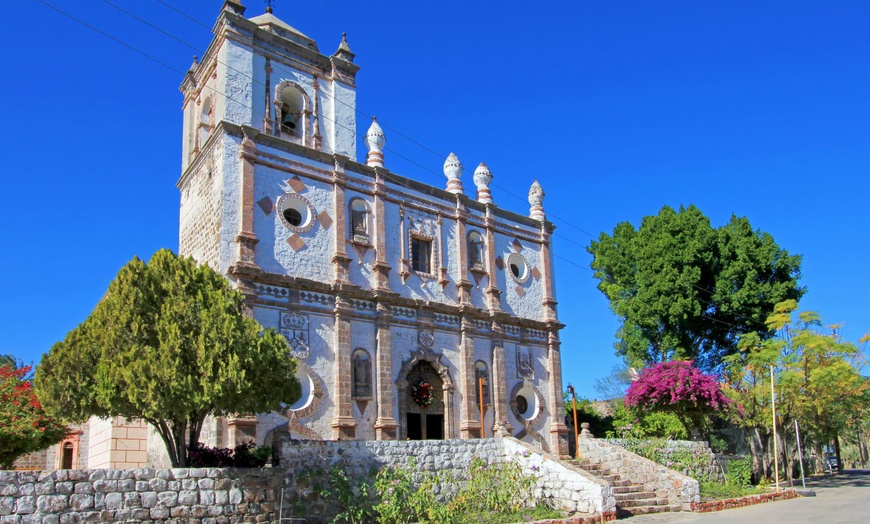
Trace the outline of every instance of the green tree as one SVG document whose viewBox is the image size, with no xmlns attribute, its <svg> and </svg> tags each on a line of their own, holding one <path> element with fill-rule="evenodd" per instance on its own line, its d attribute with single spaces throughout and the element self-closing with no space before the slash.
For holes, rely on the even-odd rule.
<svg viewBox="0 0 870 524">
<path fill-rule="evenodd" d="M 615 409 L 612 422 L 613 430 L 606 433 L 609 438 L 644 439 L 653 438 L 662 438 L 670 440 L 685 440 L 689 438 L 689 434 L 686 430 L 684 425 L 676 415 L 666 412 L 654 412 L 625 406 L 623 401 L 619 400 Z"/>
<path fill-rule="evenodd" d="M 33 390 L 32 382 L 28 377 L 31 367 L 16 367 L 15 359 L 11 358 L 12 366 L 5 359 L 0 368 L 0 469 L 10 469 L 16 459 L 25 454 L 41 450 L 62 440 L 67 433 L 67 428 L 61 423 L 45 413 Z"/>
<path fill-rule="evenodd" d="M 593 256 L 591 266 L 600 282 L 597 288 L 608 297 L 612 310 L 623 322 L 617 333 L 616 351 L 629 365 L 640 367 L 646 364 L 678 359 L 693 360 L 699 368 L 708 372 L 719 369 L 723 357 L 736 351 L 738 337 L 746 332 L 768 333 L 764 322 L 776 303 L 788 299 L 798 300 L 805 291 L 798 285 L 801 258 L 780 248 L 769 234 L 753 229 L 745 217 L 732 216 L 728 224 L 717 229 L 711 227 L 709 219 L 693 205 L 676 211 L 666 205 L 657 215 L 644 217 L 638 229 L 628 222 L 618 224 L 611 235 L 604 233 L 587 248 Z"/>
<path fill-rule="evenodd" d="M 298 400 L 301 386 L 294 377 L 296 368 L 285 339 L 273 329 L 263 330 L 256 321 L 246 316 L 243 298 L 217 271 L 166 250 L 158 251 L 147 264 L 136 257 L 122 268 L 91 315 L 44 356 L 36 372 L 36 386 L 48 411 L 82 423 L 91 416 L 121 416 L 145 420 L 154 427 L 166 445 L 173 467 L 187 465 L 187 446 L 197 443 L 205 416 L 264 412 Z"/>
<path fill-rule="evenodd" d="M 794 315 L 797 305 L 793 299 L 777 304 L 767 321 L 769 332 L 764 336 L 750 332 L 740 339 L 740 352 L 726 358 L 726 375 L 729 385 L 728 395 L 743 407 L 738 421 L 752 432 L 751 444 L 755 477 L 770 475 L 773 461 L 771 436 L 773 429 L 771 397 L 771 366 L 777 401 L 777 430 L 780 436 L 788 434 L 795 419 L 799 420 L 804 440 L 815 444 L 817 460 L 824 458 L 823 445 L 833 444 L 838 450 L 840 434 L 855 421 L 866 415 L 870 384 L 858 371 L 864 364 L 862 353 L 854 344 L 840 340 L 834 333 L 826 332 L 817 313 L 804 312 Z M 788 472 L 788 455 L 783 453 L 781 459 Z"/>
</svg>

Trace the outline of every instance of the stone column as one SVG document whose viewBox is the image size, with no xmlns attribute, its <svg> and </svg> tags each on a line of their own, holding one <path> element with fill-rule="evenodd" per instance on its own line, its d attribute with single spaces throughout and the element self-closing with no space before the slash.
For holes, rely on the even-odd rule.
<svg viewBox="0 0 870 524">
<path fill-rule="evenodd" d="M 560 455 L 568 455 L 568 442 L 567 437 L 568 429 L 564 422 L 564 411 L 562 391 L 562 382 L 560 348 L 560 342 L 558 338 L 559 325 L 555 323 L 548 325 L 548 370 L 551 378 L 549 399 L 547 407 L 551 415 L 550 436 L 550 448 L 552 453 Z"/>
<path fill-rule="evenodd" d="M 341 296 L 337 294 L 334 310 L 334 361 L 333 365 L 334 383 L 332 396 L 336 411 L 331 424 L 333 431 L 333 439 L 338 440 L 354 439 L 355 435 L 355 421 L 352 415 L 351 390 L 351 334 L 350 317 L 352 309 L 348 301 Z"/>
<path fill-rule="evenodd" d="M 480 436 L 481 424 L 479 420 L 479 410 L 475 407 L 476 376 L 474 364 L 474 349 L 471 334 L 473 327 L 470 320 L 463 316 L 461 322 L 460 358 L 459 363 L 459 382 L 461 389 L 460 412 L 460 438 L 476 438 Z"/>
<path fill-rule="evenodd" d="M 552 263 L 550 247 L 551 228 L 542 222 L 540 238 L 541 240 L 541 271 L 543 283 L 543 299 L 542 301 L 544 318 L 542 320 L 546 322 L 557 321 L 556 305 L 557 303 L 554 296 Z"/>
<path fill-rule="evenodd" d="M 491 338 L 492 356 L 492 387 L 494 414 L 494 424 L 492 431 L 495 437 L 511 436 L 512 428 L 508 420 L 509 404 L 507 389 L 507 377 L 503 334 L 503 329 L 499 323 L 493 321 Z"/>
<path fill-rule="evenodd" d="M 394 440 L 398 438 L 397 431 L 398 424 L 393 416 L 394 404 L 394 391 L 392 374 L 391 327 L 392 316 L 385 304 L 377 303 L 376 333 L 376 388 L 377 416 L 374 427 L 377 440 Z"/>
<path fill-rule="evenodd" d="M 386 194 L 386 185 L 378 170 L 376 174 L 374 185 L 374 215 L 375 225 L 374 229 L 375 249 L 376 258 L 373 267 L 375 274 L 375 280 L 374 287 L 376 291 L 390 291 L 389 278 L 389 273 L 391 268 L 387 262 L 386 255 L 386 227 L 384 198 Z"/>
<path fill-rule="evenodd" d="M 264 69 L 265 71 L 265 95 L 264 118 L 264 126 L 263 130 L 265 134 L 273 134 L 273 129 L 272 107 L 271 98 L 271 74 L 273 70 L 272 68 L 270 59 L 266 56 Z"/>
<path fill-rule="evenodd" d="M 259 131 L 249 126 L 242 126 L 244 137 L 241 144 L 240 156 L 242 160 L 241 165 L 242 172 L 241 183 L 241 193 L 239 214 L 241 218 L 240 229 L 235 239 L 239 247 L 237 264 L 244 267 L 256 267 L 255 258 L 255 247 L 258 241 L 253 229 L 254 197 L 254 167 L 258 150 L 254 141 Z"/>
<path fill-rule="evenodd" d="M 344 169 L 344 159 L 336 154 L 333 179 L 334 247 L 332 259 L 334 274 L 333 285 L 350 284 L 349 275 L 349 265 L 351 260 L 346 251 L 347 229 L 346 209 L 347 205 L 345 196 L 346 176 Z"/>
<path fill-rule="evenodd" d="M 469 279 L 469 269 L 467 248 L 468 246 L 466 228 L 466 212 L 461 200 L 457 197 L 455 220 L 457 225 L 456 259 L 459 265 L 458 300 L 459 304 L 471 304 L 471 290 L 473 285 Z"/>
<path fill-rule="evenodd" d="M 495 224 L 492 216 L 491 205 L 487 203 L 486 208 L 485 224 L 486 232 L 486 246 L 488 281 L 485 291 L 487 306 L 490 312 L 501 312 L 500 301 L 501 291 L 497 286 L 497 269 L 496 264 L 494 230 Z"/>
</svg>

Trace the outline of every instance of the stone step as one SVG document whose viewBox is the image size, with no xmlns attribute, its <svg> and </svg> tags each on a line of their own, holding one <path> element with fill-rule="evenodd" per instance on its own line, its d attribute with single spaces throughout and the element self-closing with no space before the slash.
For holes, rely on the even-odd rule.
<svg viewBox="0 0 870 524">
<path fill-rule="evenodd" d="M 632 485 L 618 486 L 613 486 L 613 490 L 614 494 L 618 494 L 633 493 L 640 491 L 642 491 L 642 486 L 638 485 L 630 484 Z"/>
<path fill-rule="evenodd" d="M 654 506 L 668 506 L 668 498 L 657 499 L 655 498 L 645 498 L 641 499 L 624 500 L 617 502 L 617 506 L 624 509 L 635 507 Z"/>
<path fill-rule="evenodd" d="M 613 487 L 628 487 L 633 486 L 632 481 L 630 480 L 613 480 L 605 479 L 603 480 L 608 480 Z M 598 478 L 602 478 L 604 477 L 600 477 Z"/>
<path fill-rule="evenodd" d="M 639 499 L 648 500 L 656 500 L 655 496 L 655 492 L 643 491 L 638 490 L 630 492 L 614 493 L 614 496 L 618 505 L 625 501 L 635 500 Z M 642 489 L 641 485 L 636 488 Z"/>
<path fill-rule="evenodd" d="M 656 505 L 654 506 L 644 506 L 623 508 L 619 507 L 618 510 L 618 514 L 623 515 L 627 514 L 633 516 L 656 513 L 673 512 L 677 512 L 681 511 L 681 507 L 678 505 Z"/>
</svg>

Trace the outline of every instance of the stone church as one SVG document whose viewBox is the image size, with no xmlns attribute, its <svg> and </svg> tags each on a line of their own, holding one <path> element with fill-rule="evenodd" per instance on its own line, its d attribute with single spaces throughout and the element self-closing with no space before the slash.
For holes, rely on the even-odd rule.
<svg viewBox="0 0 870 524">
<path fill-rule="evenodd" d="M 215 36 L 203 58 L 195 61 L 183 80 L 183 152 L 180 191 L 180 253 L 213 266 L 243 292 L 252 314 L 263 326 L 276 328 L 286 337 L 299 364 L 297 377 L 302 385 L 302 398 L 279 413 L 209 420 L 202 437 L 210 445 L 230 446 L 248 436 L 267 442 L 275 431 L 288 431 L 296 439 L 461 439 L 511 435 L 558 455 L 568 453 L 563 416 L 559 331 L 564 326 L 557 320 L 551 239 L 554 226 L 545 219 L 543 190 L 537 182 L 530 184 L 528 216 L 497 206 L 489 187 L 493 175 L 482 161 L 470 177 L 455 154 L 444 160 L 445 187 L 434 187 L 390 171 L 385 133 L 376 121 L 360 122 L 366 153 L 357 159 L 356 58 L 344 37 L 332 55 L 322 53 L 316 42 L 270 12 L 249 18 L 239 0 L 226 0 L 214 27 Z M 153 434 L 147 440 L 152 464 L 162 443 Z M 103 467 L 122 467 L 126 462 L 111 459 Z M 125 427 L 116 419 L 111 428 Z M 111 442 L 124 442 L 120 433 Z"/>
</svg>

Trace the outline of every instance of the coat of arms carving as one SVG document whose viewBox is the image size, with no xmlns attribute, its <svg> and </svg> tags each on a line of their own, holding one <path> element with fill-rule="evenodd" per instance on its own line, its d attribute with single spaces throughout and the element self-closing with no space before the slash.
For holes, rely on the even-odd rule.
<svg viewBox="0 0 870 524">
<path fill-rule="evenodd" d="M 531 348 L 518 348 L 517 353 L 517 378 L 521 378 L 534 379 L 534 362 Z"/>
<path fill-rule="evenodd" d="M 310 356 L 309 339 L 309 321 L 308 316 L 294 312 L 281 312 L 280 317 L 280 332 L 287 340 L 291 348 L 291 355 L 296 358 L 301 359 L 306 359 Z"/>
</svg>

